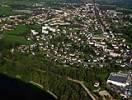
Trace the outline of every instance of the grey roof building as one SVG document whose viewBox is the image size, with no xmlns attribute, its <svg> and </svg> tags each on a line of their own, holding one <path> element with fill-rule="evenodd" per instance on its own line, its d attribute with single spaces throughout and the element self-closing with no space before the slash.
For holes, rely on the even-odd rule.
<svg viewBox="0 0 132 100">
<path fill-rule="evenodd" d="M 119 73 L 111 73 L 107 80 L 107 84 L 111 84 L 122 87 L 126 87 L 126 86 L 130 85 L 131 81 L 130 75 L 129 74 Z"/>
</svg>

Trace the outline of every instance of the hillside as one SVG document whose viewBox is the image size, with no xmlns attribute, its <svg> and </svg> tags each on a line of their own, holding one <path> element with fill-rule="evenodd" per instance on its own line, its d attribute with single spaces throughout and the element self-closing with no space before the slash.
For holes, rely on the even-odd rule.
<svg viewBox="0 0 132 100">
<path fill-rule="evenodd" d="M 111 4 L 121 6 L 129 6 L 129 8 L 132 4 L 132 0 L 96 0 L 98 3 L 103 4 Z"/>
</svg>

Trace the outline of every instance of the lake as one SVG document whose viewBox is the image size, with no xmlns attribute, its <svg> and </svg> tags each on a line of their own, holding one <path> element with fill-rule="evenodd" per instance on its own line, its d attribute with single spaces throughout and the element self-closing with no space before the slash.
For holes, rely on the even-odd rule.
<svg viewBox="0 0 132 100">
<path fill-rule="evenodd" d="M 14 99 L 19 100 L 55 100 L 51 95 L 35 86 L 31 84 L 25 83 L 23 81 L 9 77 L 5 75 L 1 74 L 0 75 L 0 100 L 16 100 Z"/>
</svg>

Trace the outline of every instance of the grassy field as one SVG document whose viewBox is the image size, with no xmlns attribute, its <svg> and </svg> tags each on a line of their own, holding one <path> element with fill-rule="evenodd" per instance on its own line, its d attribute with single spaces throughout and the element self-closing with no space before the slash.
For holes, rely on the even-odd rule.
<svg viewBox="0 0 132 100">
<path fill-rule="evenodd" d="M 24 36 L 30 32 L 30 28 L 28 26 L 24 25 L 17 25 L 19 26 L 15 26 L 17 27 L 13 30 L 5 32 L 6 35 L 11 35 L 20 36 Z"/>
<path fill-rule="evenodd" d="M 3 39 L 4 42 L 9 45 L 18 45 L 16 44 L 20 45 L 24 44 L 27 45 L 31 43 L 30 41 L 27 41 L 25 37 L 21 36 L 7 35 L 5 35 Z"/>
<path fill-rule="evenodd" d="M 28 26 L 24 25 L 18 25 L 18 27 L 17 25 L 15 29 L 10 31 L 6 31 L 4 32 L 4 36 L 2 40 L 1 41 L 2 45 L 1 43 L 1 48 L 6 48 L 4 49 L 12 47 L 13 45 L 13 47 L 17 45 L 27 45 L 32 44 L 32 41 L 28 41 L 25 36 L 30 33 L 30 28 Z"/>
<path fill-rule="evenodd" d="M 13 15 L 12 8 L 8 6 L 0 6 L 0 16 L 6 16 Z"/>
</svg>

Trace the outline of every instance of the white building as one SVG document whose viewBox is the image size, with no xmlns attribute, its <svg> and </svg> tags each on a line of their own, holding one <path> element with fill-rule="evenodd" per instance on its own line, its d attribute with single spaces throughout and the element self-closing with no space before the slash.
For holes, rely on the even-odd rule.
<svg viewBox="0 0 132 100">
<path fill-rule="evenodd" d="M 31 33 L 34 35 L 38 35 L 39 33 L 34 30 L 31 30 Z"/>
<path fill-rule="evenodd" d="M 47 25 L 48 26 L 42 26 L 42 33 L 47 34 L 50 32 L 48 31 L 55 32 L 56 32 L 56 29 L 52 28 Z"/>
<path fill-rule="evenodd" d="M 107 80 L 107 84 L 110 84 L 121 87 L 125 87 L 129 85 L 130 85 L 131 80 L 129 74 L 117 73 L 111 73 Z"/>
<path fill-rule="evenodd" d="M 111 55 L 109 56 L 116 57 L 120 57 L 122 55 L 117 53 L 112 52 L 108 53 Z"/>
</svg>

